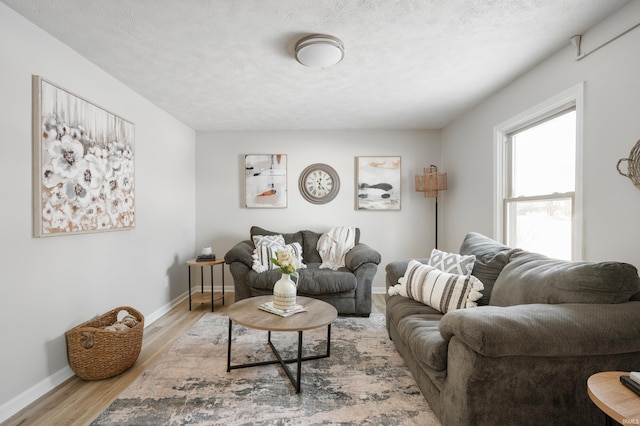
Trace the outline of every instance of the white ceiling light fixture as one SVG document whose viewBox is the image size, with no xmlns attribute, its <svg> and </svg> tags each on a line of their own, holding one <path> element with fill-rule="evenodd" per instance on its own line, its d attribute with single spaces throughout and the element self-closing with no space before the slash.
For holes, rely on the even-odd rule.
<svg viewBox="0 0 640 426">
<path fill-rule="evenodd" d="M 297 42 L 295 48 L 295 54 L 298 62 L 308 67 L 325 68 L 339 63 L 344 58 L 344 44 L 337 38 L 329 35 L 321 34 L 315 34 L 304 37 Z"/>
</svg>

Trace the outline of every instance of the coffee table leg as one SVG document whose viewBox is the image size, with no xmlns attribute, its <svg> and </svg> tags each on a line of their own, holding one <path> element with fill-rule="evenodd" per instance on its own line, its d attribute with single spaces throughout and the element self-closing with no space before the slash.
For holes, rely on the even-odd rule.
<svg viewBox="0 0 640 426">
<path fill-rule="evenodd" d="M 271 331 L 268 331 L 268 343 L 273 353 L 278 359 L 259 362 L 235 365 L 231 366 L 231 350 L 232 328 L 232 320 L 229 318 L 229 334 L 227 360 L 227 373 L 232 369 L 235 369 L 276 364 L 280 364 L 291 382 L 294 386 L 297 394 L 301 392 L 301 365 L 303 361 L 314 360 L 330 357 L 330 347 L 331 323 L 327 327 L 327 347 L 326 354 L 315 355 L 304 357 L 302 356 L 303 336 L 303 331 L 298 331 L 298 349 L 297 358 L 284 360 L 271 340 Z M 296 362 L 297 370 L 295 379 L 287 364 Z"/>
<path fill-rule="evenodd" d="M 302 331 L 298 331 L 298 346 L 297 369 L 297 380 L 295 384 L 296 389 L 296 393 L 300 393 L 301 383 L 301 375 L 302 353 L 302 349 L 303 333 Z"/>
<path fill-rule="evenodd" d="M 227 362 L 227 372 L 230 372 L 231 368 L 231 350 L 232 330 L 232 321 L 233 320 L 229 319 L 229 326 L 228 341 Z"/>
</svg>

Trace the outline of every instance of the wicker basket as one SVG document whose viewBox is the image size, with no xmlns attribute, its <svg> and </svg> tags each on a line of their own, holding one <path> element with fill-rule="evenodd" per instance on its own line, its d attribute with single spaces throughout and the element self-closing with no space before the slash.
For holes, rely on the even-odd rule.
<svg viewBox="0 0 640 426">
<path fill-rule="evenodd" d="M 620 175 L 627 177 L 630 179 L 636 188 L 640 189 L 640 139 L 636 144 L 635 144 L 630 153 L 629 158 L 624 158 L 619 160 L 616 167 Z M 624 173 L 621 169 L 621 164 L 626 161 L 627 163 L 627 173 Z"/>
<path fill-rule="evenodd" d="M 123 306 L 115 309 L 79 325 L 66 333 L 67 353 L 70 366 L 77 376 L 86 380 L 99 380 L 115 376 L 129 369 L 136 361 L 141 350 L 144 322 L 144 316 L 134 308 Z M 102 327 L 112 325 L 117 321 L 118 313 L 122 310 L 126 310 L 138 320 L 137 324 L 128 330 L 120 331 L 111 331 L 102 329 Z"/>
</svg>

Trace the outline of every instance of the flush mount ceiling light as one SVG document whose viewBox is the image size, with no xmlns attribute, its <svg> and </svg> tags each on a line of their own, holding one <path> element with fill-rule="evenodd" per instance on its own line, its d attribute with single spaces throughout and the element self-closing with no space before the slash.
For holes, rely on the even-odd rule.
<svg viewBox="0 0 640 426">
<path fill-rule="evenodd" d="M 344 44 L 337 38 L 329 35 L 319 34 L 315 34 L 304 37 L 297 42 L 295 48 L 295 52 L 297 61 L 305 66 L 322 68 L 331 66 L 340 62 L 344 56 Z"/>
</svg>

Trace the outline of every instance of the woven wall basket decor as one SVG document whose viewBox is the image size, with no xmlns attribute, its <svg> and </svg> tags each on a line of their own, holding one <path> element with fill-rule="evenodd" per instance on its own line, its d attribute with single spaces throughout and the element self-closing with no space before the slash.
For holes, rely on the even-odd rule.
<svg viewBox="0 0 640 426">
<path fill-rule="evenodd" d="M 640 139 L 632 149 L 630 153 L 629 158 L 623 158 L 619 160 L 616 167 L 618 171 L 621 175 L 629 178 L 638 189 L 640 189 Z M 627 163 L 627 173 L 624 173 L 621 169 L 621 164 L 626 161 Z"/>
</svg>

